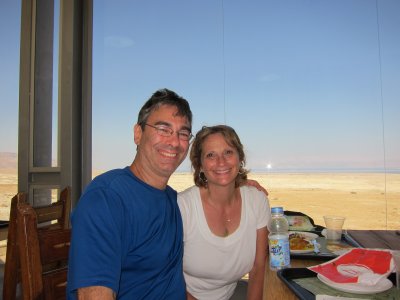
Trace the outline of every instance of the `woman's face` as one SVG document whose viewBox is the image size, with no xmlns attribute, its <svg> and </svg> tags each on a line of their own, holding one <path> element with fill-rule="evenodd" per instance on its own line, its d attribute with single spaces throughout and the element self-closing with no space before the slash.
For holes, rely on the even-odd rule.
<svg viewBox="0 0 400 300">
<path fill-rule="evenodd" d="M 227 143 L 224 137 L 219 133 L 209 135 L 204 141 L 202 148 L 201 166 L 209 185 L 215 184 L 216 185 L 225 185 L 234 183 L 239 171 L 239 166 L 240 164 L 238 151 Z"/>
</svg>

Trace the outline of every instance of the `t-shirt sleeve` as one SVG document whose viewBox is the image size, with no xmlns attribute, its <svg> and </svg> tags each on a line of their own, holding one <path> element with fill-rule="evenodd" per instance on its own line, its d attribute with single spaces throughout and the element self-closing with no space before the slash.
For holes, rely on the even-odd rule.
<svg viewBox="0 0 400 300">
<path fill-rule="evenodd" d="M 252 188 L 252 193 L 254 197 L 254 203 L 256 206 L 255 210 L 257 218 L 257 229 L 264 228 L 262 227 L 268 226 L 271 217 L 270 210 L 269 200 L 268 199 L 264 193 L 254 188 Z"/>
<path fill-rule="evenodd" d="M 115 216 L 116 208 L 119 204 L 117 197 L 110 192 L 99 188 L 90 191 L 84 194 L 72 215 L 71 221 L 72 225 L 72 234 L 69 261 L 68 288 L 68 293 L 73 295 L 78 288 L 90 286 L 103 286 L 108 287 L 117 292 L 121 268 L 122 247 L 121 244 L 121 225 L 118 220 L 123 219 Z M 112 211 L 109 205 L 113 205 Z"/>
</svg>

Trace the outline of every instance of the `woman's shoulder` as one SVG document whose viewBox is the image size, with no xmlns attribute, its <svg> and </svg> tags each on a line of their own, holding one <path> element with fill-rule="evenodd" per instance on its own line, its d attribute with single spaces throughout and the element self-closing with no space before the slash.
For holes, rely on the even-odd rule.
<svg viewBox="0 0 400 300">
<path fill-rule="evenodd" d="M 191 186 L 185 190 L 178 193 L 178 203 L 181 202 L 181 203 L 184 202 L 193 201 L 200 195 L 199 192 L 199 188 L 196 186 Z"/>
<path fill-rule="evenodd" d="M 243 186 L 241 187 L 240 187 L 242 199 L 246 205 L 254 208 L 255 209 L 264 209 L 267 204 L 267 206 L 269 205 L 269 201 L 265 193 L 252 186 Z"/>
<path fill-rule="evenodd" d="M 258 198 L 262 199 L 266 199 L 266 197 L 265 193 L 257 189 L 256 187 L 244 185 L 240 187 L 241 193 L 245 195 L 249 195 L 249 196 Z"/>
<path fill-rule="evenodd" d="M 257 221 L 257 229 L 267 226 L 270 218 L 270 206 L 269 201 L 267 197 L 264 192 L 257 190 L 257 188 L 250 186 L 245 187 L 241 188 L 242 195 L 242 199 L 248 213 L 253 215 L 253 216 Z"/>
</svg>

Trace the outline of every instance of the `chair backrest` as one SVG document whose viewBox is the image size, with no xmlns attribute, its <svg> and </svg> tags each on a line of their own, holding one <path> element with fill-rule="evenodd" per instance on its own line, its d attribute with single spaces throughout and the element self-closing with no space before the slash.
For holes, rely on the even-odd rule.
<svg viewBox="0 0 400 300">
<path fill-rule="evenodd" d="M 66 299 L 66 288 L 68 264 L 68 257 L 71 232 L 69 228 L 37 228 L 37 215 L 34 209 L 28 203 L 21 203 L 17 205 L 17 223 L 18 221 L 17 235 L 20 263 L 21 277 L 23 296 L 24 300 L 48 299 L 51 300 Z"/>
<path fill-rule="evenodd" d="M 6 259 L 4 271 L 3 290 L 3 300 L 12 300 L 16 299 L 17 289 L 17 284 L 21 281 L 20 276 L 20 263 L 17 236 L 17 228 L 19 227 L 17 223 L 17 207 L 19 204 L 26 203 L 28 199 L 28 195 L 21 192 L 14 196 L 11 201 L 9 222 L 8 229 L 7 248 Z M 67 187 L 62 190 L 58 201 L 50 205 L 34 208 L 37 216 L 37 224 L 44 224 L 43 229 L 48 229 L 69 228 L 69 218 L 71 206 L 71 187 Z"/>
<path fill-rule="evenodd" d="M 16 299 L 17 287 L 18 280 L 19 274 L 19 256 L 17 244 L 17 203 L 26 203 L 27 199 L 27 193 L 20 192 L 13 197 L 11 201 L 10 210 L 10 215 L 8 229 L 8 233 L 6 255 L 6 259 L 4 271 L 3 286 L 3 300 L 12 300 Z"/>
<path fill-rule="evenodd" d="M 71 207 L 71 189 L 69 186 L 60 191 L 60 196 L 58 201 L 49 205 L 34 207 L 35 211 L 37 215 L 37 220 L 38 224 L 45 224 L 52 221 L 57 220 L 57 222 L 50 225 L 54 227 L 69 228 L 69 219 Z"/>
</svg>

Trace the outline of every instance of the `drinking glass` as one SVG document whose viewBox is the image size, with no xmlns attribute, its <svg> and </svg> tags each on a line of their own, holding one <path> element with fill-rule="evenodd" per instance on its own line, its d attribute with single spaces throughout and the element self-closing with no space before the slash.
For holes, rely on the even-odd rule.
<svg viewBox="0 0 400 300">
<path fill-rule="evenodd" d="M 326 238 L 328 243 L 336 243 L 340 242 L 342 236 L 342 232 L 343 226 L 345 219 L 345 217 L 339 216 L 323 216 L 325 222 L 326 228 Z"/>
</svg>

